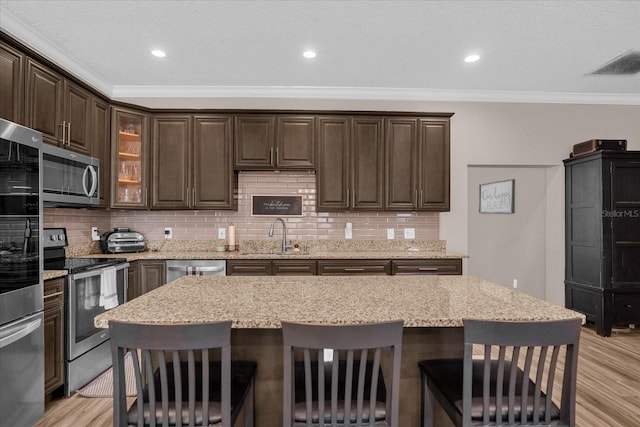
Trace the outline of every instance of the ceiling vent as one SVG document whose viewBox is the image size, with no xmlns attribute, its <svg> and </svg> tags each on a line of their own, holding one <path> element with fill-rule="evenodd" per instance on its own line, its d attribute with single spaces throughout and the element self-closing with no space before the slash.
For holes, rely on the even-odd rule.
<svg viewBox="0 0 640 427">
<path fill-rule="evenodd" d="M 625 53 L 613 59 L 594 71 L 587 74 L 591 75 L 633 75 L 640 72 L 640 51 L 636 50 L 630 50 Z"/>
</svg>

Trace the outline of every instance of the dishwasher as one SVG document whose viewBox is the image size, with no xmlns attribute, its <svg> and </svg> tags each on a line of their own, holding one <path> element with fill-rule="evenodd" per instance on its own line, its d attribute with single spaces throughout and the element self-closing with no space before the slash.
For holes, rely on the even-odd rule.
<svg viewBox="0 0 640 427">
<path fill-rule="evenodd" d="M 189 275 L 200 276 L 226 276 L 226 260 L 166 260 L 166 279 L 167 283 L 175 280 L 181 277 Z"/>
</svg>

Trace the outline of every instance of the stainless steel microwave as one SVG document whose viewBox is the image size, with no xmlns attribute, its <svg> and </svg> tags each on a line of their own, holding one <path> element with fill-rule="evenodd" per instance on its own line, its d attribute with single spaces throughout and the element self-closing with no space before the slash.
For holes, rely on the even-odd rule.
<svg viewBox="0 0 640 427">
<path fill-rule="evenodd" d="M 99 159 L 47 144 L 43 144 L 42 149 L 43 182 L 42 189 L 42 198 L 44 206 L 81 207 L 85 207 L 98 204 L 100 200 L 99 193 L 99 173 L 100 163 Z"/>
</svg>

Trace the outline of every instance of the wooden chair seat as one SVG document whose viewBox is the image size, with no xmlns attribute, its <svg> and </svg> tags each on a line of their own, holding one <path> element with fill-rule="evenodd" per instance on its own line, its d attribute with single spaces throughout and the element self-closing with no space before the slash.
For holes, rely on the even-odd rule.
<svg viewBox="0 0 640 427">
<path fill-rule="evenodd" d="M 463 359 L 443 359 L 441 360 L 432 360 L 419 362 L 420 369 L 427 377 L 428 387 L 435 392 L 440 393 L 445 400 L 454 404 L 460 414 L 463 410 Z M 478 421 L 483 420 L 483 360 L 475 360 L 473 364 L 471 411 L 471 419 Z M 530 394 L 526 400 L 526 417 L 531 420 L 534 410 L 534 396 L 535 384 L 528 379 Z M 498 361 L 491 361 L 490 388 L 495 391 L 497 385 L 498 369 Z M 495 422 L 497 412 L 496 399 L 494 395 L 490 398 L 489 409 L 489 418 L 491 422 Z M 537 409 L 543 418 L 545 417 L 546 405 L 546 394 L 541 391 L 541 396 L 537 403 Z M 522 409 L 522 399 L 518 394 L 513 406 L 515 418 L 520 420 Z M 503 390 L 508 390 L 511 366 L 506 364 L 504 371 Z M 517 368 L 515 388 L 521 390 L 525 372 Z M 557 405 L 551 402 L 551 421 L 559 420 L 560 410 Z M 506 399 L 501 402 L 502 414 L 507 414 L 510 407 Z"/>
<path fill-rule="evenodd" d="M 434 403 L 438 401 L 456 426 L 494 426 L 498 425 L 519 426 L 574 426 L 577 365 L 581 319 L 576 319 L 535 322 L 515 322 L 464 320 L 464 359 L 436 360 L 427 360 L 419 362 L 423 408 L 422 427 L 434 427 Z M 474 347 L 482 349 L 481 354 L 474 354 Z M 554 391 L 558 404 L 553 401 Z"/>
<path fill-rule="evenodd" d="M 232 418 L 236 418 L 251 387 L 251 381 L 255 374 L 257 363 L 248 361 L 232 361 L 231 366 L 231 412 Z M 213 425 L 221 423 L 222 418 L 221 397 L 221 362 L 209 362 L 210 381 L 209 385 L 208 424 Z M 167 368 L 168 412 L 168 422 L 171 427 L 177 425 L 176 392 L 174 369 L 173 363 L 168 363 Z M 190 418 L 186 399 L 188 395 L 188 382 L 183 382 L 181 386 L 182 403 L 181 408 L 181 420 L 183 425 L 189 425 Z M 143 417 L 144 425 L 151 425 L 151 414 L 149 400 L 149 384 L 143 388 Z M 137 398 L 128 411 L 127 419 L 130 426 L 137 426 L 138 415 Z M 195 383 L 195 401 L 202 401 L 202 378 L 197 375 Z M 203 408 L 198 405 L 195 409 L 194 425 L 203 425 Z M 161 390 L 161 379 L 160 370 L 155 370 L 154 381 L 155 390 Z M 162 419 L 162 407 L 156 406 L 156 419 Z M 184 373 L 188 371 L 188 364 L 184 361 L 180 366 L 180 371 Z M 202 369 L 201 362 L 195 362 L 195 371 L 199 373 Z"/>
</svg>

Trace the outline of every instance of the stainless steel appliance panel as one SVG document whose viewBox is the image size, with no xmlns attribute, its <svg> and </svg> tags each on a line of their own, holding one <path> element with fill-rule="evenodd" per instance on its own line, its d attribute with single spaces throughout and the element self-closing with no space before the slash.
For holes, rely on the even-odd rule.
<svg viewBox="0 0 640 427">
<path fill-rule="evenodd" d="M 73 360 L 109 338 L 108 330 L 94 327 L 94 317 L 108 310 L 99 305 L 99 296 L 103 269 L 97 269 L 68 276 L 67 302 L 66 306 L 67 314 L 67 360 Z M 116 265 L 118 302 L 122 305 L 125 301 L 127 282 L 128 263 Z"/>
<path fill-rule="evenodd" d="M 65 395 L 67 396 L 96 377 L 111 365 L 108 330 L 94 327 L 94 317 L 109 310 L 99 304 L 99 293 L 102 277 L 102 273 L 106 268 L 115 267 L 116 272 L 118 303 L 125 303 L 128 283 L 128 263 L 124 262 L 111 266 L 70 274 L 67 278 L 67 286 L 65 310 L 66 318 L 65 336 L 66 340 L 65 359 Z"/>
<path fill-rule="evenodd" d="M 226 276 L 226 260 L 166 260 L 166 281 L 170 282 L 186 275 Z"/>
<path fill-rule="evenodd" d="M 31 427 L 39 420 L 44 413 L 44 338 L 43 313 L 40 312 L 0 327 L 0 383 L 2 398 L 0 398 L 0 427 Z"/>
<path fill-rule="evenodd" d="M 40 191 L 42 187 L 41 160 L 42 134 L 6 120 L 0 118 L 0 427 L 32 426 L 44 413 L 44 349 L 43 316 L 42 247 L 40 243 L 42 234 L 42 207 Z"/>
<path fill-rule="evenodd" d="M 43 148 L 43 202 L 50 206 L 87 206 L 99 204 L 99 173 L 100 163 L 99 159 L 77 153 L 51 145 L 45 144 Z"/>
</svg>

